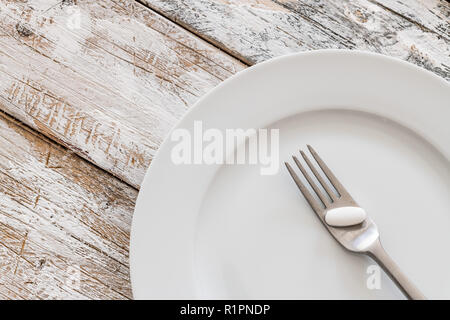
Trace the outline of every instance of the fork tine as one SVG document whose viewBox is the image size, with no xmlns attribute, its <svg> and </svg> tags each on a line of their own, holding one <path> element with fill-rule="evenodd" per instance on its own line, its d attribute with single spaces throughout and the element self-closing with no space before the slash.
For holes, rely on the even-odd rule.
<svg viewBox="0 0 450 320">
<path fill-rule="evenodd" d="M 308 182 L 320 199 L 324 205 L 325 207 L 329 206 L 330 202 L 327 198 L 321 191 L 318 187 L 314 182 L 310 176 L 306 171 L 300 162 L 297 158 L 298 157 L 293 156 L 294 161 L 299 169 L 300 169 L 302 173 Z"/>
<path fill-rule="evenodd" d="M 327 166 L 314 149 L 309 145 L 307 145 L 308 148 L 314 158 L 318 164 L 329 180 L 338 192 L 340 196 L 349 195 L 347 191 L 332 172 Z"/>
<path fill-rule="evenodd" d="M 291 176 L 302 193 L 307 200 L 310 205 L 316 213 L 316 214 L 320 215 L 322 211 L 322 209 L 317 201 L 315 200 L 296 174 L 293 169 L 290 165 L 289 163 L 285 162 L 285 165 Z"/>
<path fill-rule="evenodd" d="M 337 196 L 336 195 L 331 189 L 328 184 L 327 184 L 323 178 L 319 173 L 316 168 L 309 159 L 306 154 L 302 151 L 300 151 L 301 154 L 307 164 L 315 176 L 332 200 L 335 201 L 337 200 Z"/>
</svg>

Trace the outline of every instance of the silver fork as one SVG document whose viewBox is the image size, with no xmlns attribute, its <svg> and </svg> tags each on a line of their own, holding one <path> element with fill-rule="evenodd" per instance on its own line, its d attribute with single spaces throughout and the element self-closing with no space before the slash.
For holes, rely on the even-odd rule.
<svg viewBox="0 0 450 320">
<path fill-rule="evenodd" d="M 380 242 L 378 229 L 374 222 L 367 216 L 363 222 L 355 225 L 343 227 L 333 227 L 326 223 L 325 216 L 331 209 L 346 207 L 359 207 L 359 206 L 323 161 L 312 147 L 308 145 L 308 149 L 315 160 L 338 194 L 336 194 L 326 182 L 306 154 L 302 150 L 300 153 L 314 175 L 328 195 L 325 195 L 307 172 L 300 162 L 297 157 L 293 156 L 294 161 L 316 194 L 320 201 L 316 200 L 301 181 L 289 163 L 285 162 L 287 169 L 298 187 L 318 217 L 332 235 L 343 247 L 352 252 L 365 254 L 369 256 L 378 263 L 395 283 L 408 299 L 421 300 L 426 299 L 425 297 L 406 276 L 392 259 L 385 251 Z"/>
</svg>

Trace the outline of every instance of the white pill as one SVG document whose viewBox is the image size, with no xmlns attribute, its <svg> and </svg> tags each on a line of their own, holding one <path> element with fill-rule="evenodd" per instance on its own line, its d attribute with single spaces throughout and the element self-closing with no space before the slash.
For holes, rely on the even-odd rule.
<svg viewBox="0 0 450 320">
<path fill-rule="evenodd" d="M 341 207 L 339 208 L 335 208 L 328 211 L 325 216 L 325 220 L 328 225 L 332 226 L 341 227 L 350 226 L 358 224 L 362 222 L 366 219 L 366 213 L 363 208 L 357 207 Z"/>
</svg>

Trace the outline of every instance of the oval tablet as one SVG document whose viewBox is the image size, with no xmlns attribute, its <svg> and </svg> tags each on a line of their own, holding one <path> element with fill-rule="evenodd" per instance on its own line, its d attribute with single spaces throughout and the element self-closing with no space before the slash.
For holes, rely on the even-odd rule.
<svg viewBox="0 0 450 320">
<path fill-rule="evenodd" d="M 327 224 L 331 226 L 342 227 L 355 225 L 360 223 L 364 221 L 366 217 L 366 214 L 365 210 L 359 207 L 341 207 L 339 208 L 335 208 L 328 211 L 325 216 L 325 220 Z"/>
</svg>

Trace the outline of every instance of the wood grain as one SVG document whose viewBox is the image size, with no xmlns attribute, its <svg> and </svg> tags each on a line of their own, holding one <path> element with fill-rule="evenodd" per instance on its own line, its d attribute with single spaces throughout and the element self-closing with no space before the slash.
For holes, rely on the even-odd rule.
<svg viewBox="0 0 450 320">
<path fill-rule="evenodd" d="M 140 0 L 145 4 L 250 65 L 281 55 L 306 50 L 330 48 L 356 49 L 381 53 L 408 61 L 425 68 L 448 80 L 450 76 L 450 2 L 443 0 L 416 0 L 410 1 L 382 0 L 242 0 Z"/>
<path fill-rule="evenodd" d="M 6 112 L 135 187 L 139 186 L 145 172 L 161 141 L 176 122 L 197 99 L 226 78 L 244 67 L 241 63 L 133 0 L 104 0 L 68 1 L 50 0 L 10 1 L 0 1 L 0 99 Z"/>
<path fill-rule="evenodd" d="M 131 219 L 138 188 L 145 172 L 161 142 L 172 126 L 200 96 L 231 75 L 245 67 L 286 53 L 323 48 L 347 48 L 379 52 L 412 62 L 450 80 L 449 18 L 450 4 L 442 0 L 417 0 L 406 2 L 391 0 L 300 0 L 194 0 L 109 0 L 27 0 L 2 0 L 0 4 L 0 109 L 8 114 L 0 114 L 0 299 L 131 299 L 128 265 L 128 250 Z M 73 283 L 73 275 L 80 275 L 80 284 Z"/>
<path fill-rule="evenodd" d="M 5 111 L 85 158 L 137 188 L 160 143 L 173 125 L 197 99 L 221 81 L 246 66 L 133 0 L 95 1 L 7 1 L 0 2 L 0 98 L 5 106 Z M 413 5 L 395 1 L 359 0 L 355 1 L 225 0 L 198 0 L 194 1 L 172 0 L 142 0 L 145 4 L 247 63 L 252 64 L 287 53 L 322 48 L 347 48 L 374 51 L 401 58 L 426 68 L 445 78 L 450 79 L 449 6 L 445 1 L 412 1 Z M 77 12 L 81 26 L 75 29 L 70 25 Z"/>
<path fill-rule="evenodd" d="M 128 264 L 128 250 L 131 219 L 137 191 L 106 172 L 85 161 L 73 153 L 38 134 L 9 117 L 0 112 L 0 299 L 131 299 Z M 71 281 L 76 274 L 79 281 Z"/>
</svg>

